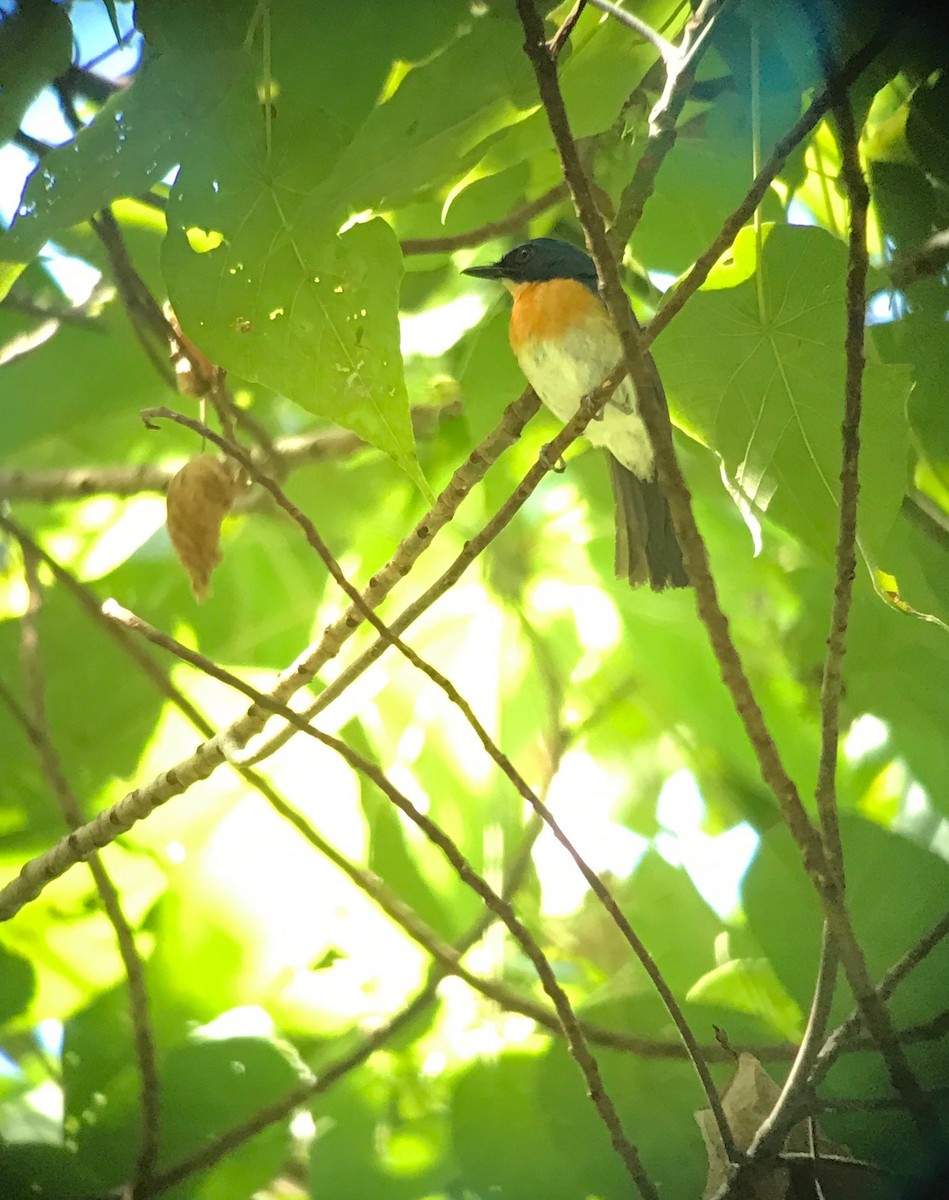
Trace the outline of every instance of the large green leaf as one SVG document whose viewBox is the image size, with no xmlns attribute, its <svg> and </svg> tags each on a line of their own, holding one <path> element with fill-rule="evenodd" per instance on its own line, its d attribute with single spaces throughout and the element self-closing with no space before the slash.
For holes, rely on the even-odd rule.
<svg viewBox="0 0 949 1200">
<path fill-rule="evenodd" d="M 64 7 L 49 0 L 22 0 L 13 12 L 4 10 L 0 35 L 0 78 L 3 82 L 0 98 L 0 145 L 8 142 L 15 134 L 26 110 L 37 94 L 68 68 L 71 59 L 72 33 L 67 12 Z"/>
<path fill-rule="evenodd" d="M 36 984 L 34 968 L 27 958 L 10 952 L 0 945 L 0 1025 L 5 1024 L 26 1008 L 34 992 Z"/>
<path fill-rule="evenodd" d="M 346 426 L 393 457 L 421 486 L 425 486 L 417 467 L 400 354 L 397 308 L 401 263 L 397 239 L 381 219 L 354 226 L 342 235 L 286 222 L 280 198 L 268 189 L 252 201 L 240 227 L 221 220 L 226 243 L 208 253 L 195 253 L 182 226 L 170 227 L 164 257 L 171 298 L 182 322 L 212 360 L 286 395 L 312 412 Z M 169 211 L 172 219 L 189 206 L 184 195 L 190 179 L 184 168 L 176 202 Z"/>
<path fill-rule="evenodd" d="M 0 246 L 3 258 L 29 260 L 56 233 L 90 216 L 118 198 L 142 193 L 164 177 L 178 159 L 184 139 L 201 111 L 224 89 L 242 61 L 232 52 L 211 50 L 194 56 L 187 64 L 168 55 L 149 58 L 135 75 L 129 88 L 112 96 L 89 124 L 71 141 L 43 156 L 24 187 L 19 217 Z"/>
<path fill-rule="evenodd" d="M 872 976 L 876 981 L 943 915 L 949 887 L 949 863 L 904 838 L 848 813 L 841 820 L 849 909 Z M 766 834 L 743 885 L 743 901 L 750 928 L 789 993 L 803 1010 L 809 1006 L 819 955 L 821 924 L 819 904 L 800 863 L 800 855 L 784 827 Z M 944 943 L 912 975 L 911 982 L 898 990 L 890 1006 L 898 1025 L 930 1019 L 943 1006 L 945 973 L 949 966 L 949 946 Z M 841 990 L 837 1012 L 842 1017 L 853 1001 Z"/>
<path fill-rule="evenodd" d="M 676 420 L 719 453 L 729 474 L 752 505 L 824 555 L 831 556 L 837 536 L 840 454 L 840 424 L 843 411 L 846 247 L 831 235 L 815 228 L 778 226 L 769 231 L 756 274 L 730 287 L 727 272 L 713 276 L 656 343 L 656 353 Z M 864 374 L 860 474 L 862 484 L 859 531 L 872 556 L 879 551 L 897 515 L 904 490 L 909 378 L 906 369 L 869 362 Z M 736 269 L 753 253 L 753 231 L 745 230 L 733 251 Z"/>
</svg>

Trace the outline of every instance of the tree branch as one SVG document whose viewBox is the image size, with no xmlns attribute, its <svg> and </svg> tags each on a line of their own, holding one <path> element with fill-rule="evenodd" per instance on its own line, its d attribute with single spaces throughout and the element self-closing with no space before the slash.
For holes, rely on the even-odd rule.
<svg viewBox="0 0 949 1200">
<path fill-rule="evenodd" d="M 647 347 L 664 330 L 694 293 L 703 285 L 713 267 L 732 244 L 737 235 L 755 211 L 792 152 L 813 130 L 830 109 L 838 90 L 848 88 L 892 39 L 897 16 L 891 12 L 875 33 L 859 51 L 855 52 L 815 97 L 804 114 L 778 142 L 741 203 L 725 221 L 719 233 L 704 253 L 698 258 L 686 277 L 669 292 L 664 303 L 644 331 L 644 343 Z"/>
<path fill-rule="evenodd" d="M 8 500 L 21 500 L 43 503 L 52 503 L 103 494 L 126 497 L 149 493 L 164 495 L 168 484 L 183 464 L 177 460 L 169 463 L 146 463 L 129 466 L 106 466 L 59 469 L 0 469 L 0 496 Z M 277 439 L 270 450 L 255 445 L 249 452 L 253 464 L 284 476 L 302 466 L 349 457 L 368 446 L 355 434 L 343 429 L 330 428 L 303 435 L 292 435 Z M 443 420 L 458 413 L 460 409 L 457 400 L 438 406 L 416 406 L 411 413 L 413 429 L 416 437 L 423 437 L 433 432 Z M 251 490 L 240 497 L 235 507 L 236 512 L 251 509 L 260 502 L 260 493 Z"/>
<path fill-rule="evenodd" d="M 207 778 L 235 750 L 263 728 L 267 715 L 254 707 L 227 728 L 204 742 L 189 756 L 145 786 L 133 790 L 122 799 L 49 850 L 25 863 L 17 877 L 0 890 L 0 920 L 10 919 L 26 903 L 38 896 L 48 883 L 132 827 L 140 819 L 199 780 Z M 537 398 L 528 390 L 506 410 L 497 426 L 458 468 L 432 508 L 401 543 L 388 563 L 371 578 L 363 594 L 368 605 L 377 606 L 429 545 L 435 534 L 451 519 L 459 504 L 505 449 L 516 441 L 528 419 L 540 407 Z M 362 621 L 358 610 L 352 605 L 339 619 L 325 629 L 321 637 L 281 674 L 272 694 L 285 700 L 311 681 L 321 667 L 332 658 Z M 0 527 L 7 522 L 0 512 Z"/>
<path fill-rule="evenodd" d="M 534 200 L 520 205 L 503 218 L 457 234 L 439 237 L 403 239 L 401 243 L 403 256 L 437 253 L 449 253 L 459 249 L 476 247 L 491 239 L 505 237 L 525 227 L 529 222 L 565 199 L 567 192 L 565 184 L 559 183 Z"/>
<path fill-rule="evenodd" d="M 660 466 L 660 477 L 665 484 L 667 474 L 676 476 L 692 528 L 704 556 L 704 547 L 692 516 L 690 499 L 676 461 L 671 439 L 671 429 L 654 377 L 639 346 L 639 331 L 619 279 L 618 270 L 607 241 L 602 219 L 595 203 L 571 133 L 558 82 L 555 63 L 543 38 L 543 25 L 532 0 L 516 0 L 525 35 L 525 49 L 535 71 L 540 96 L 560 154 L 565 176 L 581 222 L 591 243 L 600 273 L 605 298 L 624 345 L 622 372 L 630 375 L 636 389 L 644 422 L 655 445 L 658 431 L 664 437 L 667 462 Z M 704 1060 L 696 1053 L 693 1060 L 730 1161 L 737 1161 L 738 1152 L 719 1097 Z M 695 1040 L 682 1014 L 676 1020 L 674 1000 L 670 1012 L 686 1044 L 694 1048 Z M 688 547 L 683 545 L 690 580 L 696 586 L 695 561 L 690 562 Z M 681 540 L 680 524 L 673 507 L 673 517 Z M 663 996 L 661 976 L 653 982 Z M 650 412 L 646 419 L 647 393 Z M 705 570 L 714 597 L 714 588 Z"/>
<path fill-rule="evenodd" d="M 160 1085 L 144 968 L 135 943 L 135 935 L 124 914 L 118 892 L 99 855 L 94 853 L 89 860 L 89 867 L 106 916 L 113 929 L 125 971 L 135 1054 L 140 1082 L 141 1127 L 139 1147 L 132 1176 L 131 1195 L 134 1200 L 153 1172 L 159 1151 Z M 36 558 L 25 544 L 23 552 L 28 598 L 27 610 L 21 620 L 21 657 L 27 704 L 25 711 L 0 680 L 0 696 L 24 730 L 36 753 L 43 776 L 68 826 L 74 830 L 83 824 L 80 804 L 65 775 L 50 732 L 45 698 L 46 690 L 40 650 L 39 615 L 42 605 L 42 592 L 36 568 Z"/>
<path fill-rule="evenodd" d="M 341 740 L 309 724 L 295 712 L 157 630 L 113 602 L 106 602 L 102 609 L 110 616 L 128 626 L 171 648 L 181 658 L 213 677 L 240 691 L 256 705 L 281 716 L 303 733 L 335 751 L 354 769 L 371 781 L 403 814 L 409 818 L 442 853 L 462 881 L 478 895 L 490 911 L 502 921 L 533 965 L 544 990 L 552 1002 L 572 1054 L 583 1076 L 591 1098 L 616 1150 L 645 1200 L 659 1200 L 658 1192 L 643 1171 L 636 1148 L 625 1135 L 616 1109 L 604 1087 L 598 1064 L 590 1051 L 569 1001 L 540 947 L 518 918 L 509 902 L 491 888 L 471 866 L 452 839 L 432 820 L 417 809 L 389 780 L 379 767 Z"/>
</svg>

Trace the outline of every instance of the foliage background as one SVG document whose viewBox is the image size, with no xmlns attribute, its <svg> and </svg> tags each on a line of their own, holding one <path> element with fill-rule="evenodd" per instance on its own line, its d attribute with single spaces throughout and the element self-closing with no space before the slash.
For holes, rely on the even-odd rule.
<svg viewBox="0 0 949 1200">
<path fill-rule="evenodd" d="M 2 579 L 0 750 L 0 871 L 5 881 L 64 835 L 63 811 L 14 707 L 27 706 L 42 662 L 46 737 L 86 821 L 190 754 L 199 734 L 82 597 L 111 598 L 264 691 L 346 605 L 297 527 L 267 503 L 228 518 L 211 600 L 198 608 L 163 527 L 163 500 L 134 479 L 175 468 L 200 450 L 196 436 L 172 424 L 145 430 L 138 411 L 162 403 L 198 413 L 155 350 L 97 214 L 107 206 L 136 273 L 229 382 L 245 443 L 304 437 L 329 450 L 287 476 L 286 488 L 360 587 L 383 565 L 524 386 L 506 343 L 507 300 L 459 275 L 528 234 L 581 238 L 527 58 L 514 4 L 365 0 L 344 10 L 328 3 L 23 3 L 0 23 L 3 167 L 32 169 L 0 247 L 5 298 L 0 306 L 0 495 L 66 576 L 40 562 L 32 612 L 22 544 L 7 528 Z M 138 1196 L 523 1197 L 625 1197 L 630 1187 L 560 1037 L 515 1009 L 545 1001 L 523 952 L 495 926 L 466 948 L 482 903 L 378 789 L 330 749 L 298 735 L 260 765 L 263 791 L 225 766 L 133 827 L 102 853 L 140 956 L 159 1085 L 157 1177 L 300 1086 L 300 1102 L 182 1180 L 137 1178 Z M 611 501 L 602 461 L 577 442 L 488 550 L 412 626 L 411 645 L 448 677 L 614 893 L 676 995 L 723 1085 L 734 1067 L 713 1032 L 752 1048 L 779 1082 L 805 1022 L 819 964 L 820 909 L 723 684 L 690 593 L 634 594 L 612 579 Z M 936 11 L 908 12 L 851 92 L 872 199 L 858 562 L 847 652 L 837 784 L 852 919 L 875 980 L 943 916 L 948 894 L 949 446 L 945 265 L 914 276 L 910 253 L 949 225 L 945 47 Z M 819 746 L 818 695 L 833 593 L 844 354 L 847 210 L 834 125 L 824 121 L 790 156 L 758 213 L 654 347 L 676 427 L 676 443 L 732 631 L 783 759 L 805 799 L 814 795 Z M 584 1020 L 640 1040 L 624 1050 L 597 1048 L 607 1087 L 664 1198 L 699 1196 L 708 1162 L 694 1114 L 706 1101 L 649 981 L 549 834 L 537 835 L 521 801 L 440 689 L 391 650 L 322 711 L 317 724 L 367 756 L 446 833 L 492 886 L 516 880 L 516 907 Z M 0 926 L 0 1174 L 6 1195 L 76 1198 L 116 1189 L 135 1174 L 148 1113 L 121 955 L 89 870 L 78 865 Z M 641 319 L 714 238 L 770 149 L 822 83 L 812 30 L 801 7 L 726 4 L 623 268 Z M 559 60 L 567 111 L 609 211 L 648 147 L 647 116 L 661 85 L 654 48 L 588 7 Z M 821 1129 L 859 1157 L 913 1174 L 936 1152 L 892 1097 L 881 1058 L 867 1049 L 842 1056 L 822 1087 Z M 484 476 L 381 611 L 388 621 L 435 581 L 517 485 L 557 426 L 541 413 Z M 949 1084 L 944 1013 L 949 952 L 939 944 L 890 1005 L 897 1028 L 928 1025 L 906 1050 L 926 1089 Z M 247 701 L 197 668 L 147 652 L 214 731 L 238 718 Z M 820 5 L 842 58 L 863 44 L 883 19 L 874 6 Z M 465 947 L 465 966 L 495 994 L 431 976 L 433 944 Z M 647 0 L 635 12 L 673 37 L 688 13 L 670 0 Z M 312 686 L 317 693 L 372 640 L 362 629 Z M 332 1085 L 307 1098 L 308 1081 L 352 1053 Z M 365 1041 L 422 993 L 392 1036 Z M 118 36 L 126 55 L 80 71 Z M 853 1006 L 840 983 L 832 1023 Z M 502 237 L 482 228 L 514 213 Z M 570 7 L 547 11 L 551 33 Z M 335 438 L 338 424 L 369 444 Z"/>
</svg>

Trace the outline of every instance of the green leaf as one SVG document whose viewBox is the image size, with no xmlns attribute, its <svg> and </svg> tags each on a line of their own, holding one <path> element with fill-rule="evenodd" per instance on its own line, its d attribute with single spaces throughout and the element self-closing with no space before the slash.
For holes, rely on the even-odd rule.
<svg viewBox="0 0 949 1200">
<path fill-rule="evenodd" d="M 416 462 L 399 346 L 398 305 L 401 259 L 397 239 L 381 219 L 354 226 L 341 235 L 289 220 L 278 189 L 246 183 L 239 193 L 247 209 L 236 223 L 226 211 L 209 213 L 225 241 L 215 249 L 200 254 L 190 247 L 187 231 L 195 181 L 184 163 L 169 209 L 170 228 L 162 256 L 172 302 L 184 327 L 214 362 L 286 395 L 313 413 L 346 426 L 390 455 L 425 492 L 427 488 Z M 236 180 L 224 178 L 221 192 L 234 187 Z"/>
<path fill-rule="evenodd" d="M 160 1139 L 163 1165 L 168 1166 L 214 1141 L 215 1137 L 287 1095 L 301 1080 L 301 1072 L 279 1045 L 261 1038 L 241 1037 L 202 1041 L 200 1029 L 189 1043 L 170 1052 L 161 1072 L 162 1096 Z M 289 1147 L 289 1114 L 232 1151 L 210 1171 L 191 1178 L 167 1194 L 175 1200 L 248 1200 L 271 1180 L 285 1162 Z"/>
<path fill-rule="evenodd" d="M 596 1049 L 605 1087 L 616 1107 L 625 1132 L 638 1147 L 645 1168 L 667 1200 L 693 1200 L 701 1191 L 705 1170 L 701 1138 L 692 1113 L 703 1105 L 703 1094 L 690 1065 L 670 1059 L 649 1059 Z M 583 1080 L 563 1041 L 558 1039 L 541 1061 L 538 1079 L 542 1108 L 555 1144 L 568 1150 L 571 1168 L 582 1183 L 578 1195 L 598 1195 L 604 1200 L 629 1200 L 630 1179 L 587 1093 Z"/>
<path fill-rule="evenodd" d="M 555 1142 L 546 1114 L 548 1102 L 538 1077 L 539 1061 L 535 1055 L 511 1050 L 492 1060 L 485 1059 L 471 1063 L 456 1081 L 451 1102 L 451 1135 L 453 1148 L 459 1163 L 461 1187 L 477 1195 L 515 1197 L 519 1200 L 574 1200 L 585 1193 L 582 1177 L 577 1175 L 566 1145 Z"/>
<path fill-rule="evenodd" d="M 90 812 L 100 788 L 106 783 L 132 775 L 141 750 L 164 702 L 151 683 L 130 665 L 126 656 L 101 630 L 92 631 L 88 615 L 79 609 L 75 601 L 56 587 L 48 591 L 40 618 L 40 641 L 44 661 L 55 677 L 46 694 L 50 734 L 68 781 Z M 6 849 L 27 853 L 63 835 L 63 818 L 45 783 L 37 779 L 34 788 L 16 797 L 13 811 L 19 814 L 19 828 L 8 830 L 0 843 Z M 15 662 L 20 634 L 17 621 L 0 622 L 0 657 L 6 662 Z M 14 761 L 20 757 L 18 730 L 0 728 L 5 744 L 0 745 L 0 761 Z M 79 645 L 86 645 L 88 654 L 74 653 Z M 97 747 L 95 754 L 89 754 L 89 746 Z"/>
<path fill-rule="evenodd" d="M 5 1195 L 11 1200 L 74 1200 L 78 1196 L 95 1195 L 98 1185 L 97 1175 L 77 1162 L 76 1155 L 64 1146 L 33 1143 L 0 1143 L 0 1176 L 4 1184 Z"/>
<path fill-rule="evenodd" d="M 328 214 L 394 205 L 412 198 L 416 193 L 464 173 L 487 138 L 526 115 L 536 106 L 531 73 L 521 47 L 520 26 L 489 11 L 472 21 L 467 31 L 431 61 L 410 71 L 392 96 L 374 110 L 346 143 L 331 174 L 304 203 L 301 219 L 308 223 L 326 218 Z"/>
<path fill-rule="evenodd" d="M 846 248 L 832 236 L 815 228 L 776 226 L 767 235 L 757 275 L 731 288 L 700 291 L 655 344 L 675 420 L 718 453 L 741 492 L 758 509 L 826 557 L 832 556 L 837 536 L 840 457 L 840 423 L 843 412 Z M 905 368 L 870 362 L 864 372 L 860 468 L 861 486 L 859 533 L 872 554 L 878 553 L 897 515 L 905 487 L 906 414 L 909 379 Z M 754 238 L 753 230 L 744 230 L 739 240 Z"/>
<path fill-rule="evenodd" d="M 36 985 L 35 971 L 33 965 L 25 958 L 8 950 L 0 944 L 0 1026 L 14 1018 L 27 1007 L 34 993 Z"/>
<path fill-rule="evenodd" d="M 38 93 L 69 67 L 72 54 L 72 29 L 66 9 L 52 0 L 22 0 L 13 12 L 4 11 L 0 28 L 0 78 L 4 82 L 0 91 L 0 145 L 9 142 L 16 133 L 25 112 Z"/>
<path fill-rule="evenodd" d="M 213 105 L 215 94 L 225 87 L 241 62 L 232 52 L 210 51 L 185 64 L 170 57 L 148 58 L 134 77 L 130 87 L 113 95 L 96 115 L 95 119 L 71 140 L 42 157 L 24 187 L 19 216 L 5 240 L 4 255 L 30 260 L 50 237 L 92 215 L 116 199 L 144 192 L 164 177 L 177 160 L 189 129 L 206 105 Z"/>
<path fill-rule="evenodd" d="M 364 1196 L 379 1200 L 415 1200 L 419 1197 L 442 1194 L 450 1177 L 450 1164 L 445 1157 L 441 1117 L 413 1120 L 403 1112 L 398 1081 L 379 1076 L 365 1068 L 350 1075 L 314 1101 L 311 1111 L 322 1133 L 314 1140 L 310 1154 L 310 1196 L 315 1200 L 348 1200 Z M 397 1153 L 400 1137 L 412 1136 L 416 1146 L 408 1161 Z"/>
<path fill-rule="evenodd" d="M 779 1034 L 793 1042 L 799 1041 L 803 1033 L 802 1012 L 782 986 L 769 962 L 763 959 L 742 958 L 732 960 L 713 969 L 696 982 L 688 994 L 688 999 L 695 1004 L 713 1004 L 758 1016 Z"/>
<path fill-rule="evenodd" d="M 872 977 L 877 981 L 944 913 L 944 900 L 949 891 L 949 864 L 910 841 L 851 814 L 840 815 L 847 885 L 847 904 Z M 803 1011 L 809 1007 L 819 956 L 821 921 L 818 901 L 800 863 L 800 854 L 784 827 L 767 832 L 743 884 L 743 900 L 749 926 L 786 989 Z M 906 985 L 897 990 L 889 1006 L 898 1025 L 931 1019 L 943 1006 L 945 973 L 949 970 L 949 946 L 944 942 L 915 970 Z M 839 992 L 836 1013 L 841 1018 L 853 1004 L 846 987 Z"/>
</svg>

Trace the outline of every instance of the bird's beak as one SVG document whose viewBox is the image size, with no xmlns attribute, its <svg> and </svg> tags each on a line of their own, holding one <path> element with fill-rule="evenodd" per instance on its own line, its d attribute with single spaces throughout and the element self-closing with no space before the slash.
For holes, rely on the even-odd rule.
<svg viewBox="0 0 949 1200">
<path fill-rule="evenodd" d="M 500 280 L 504 278 L 503 270 L 500 262 L 488 265 L 472 267 L 465 269 L 462 273 L 474 277 L 492 280 Z"/>
</svg>

